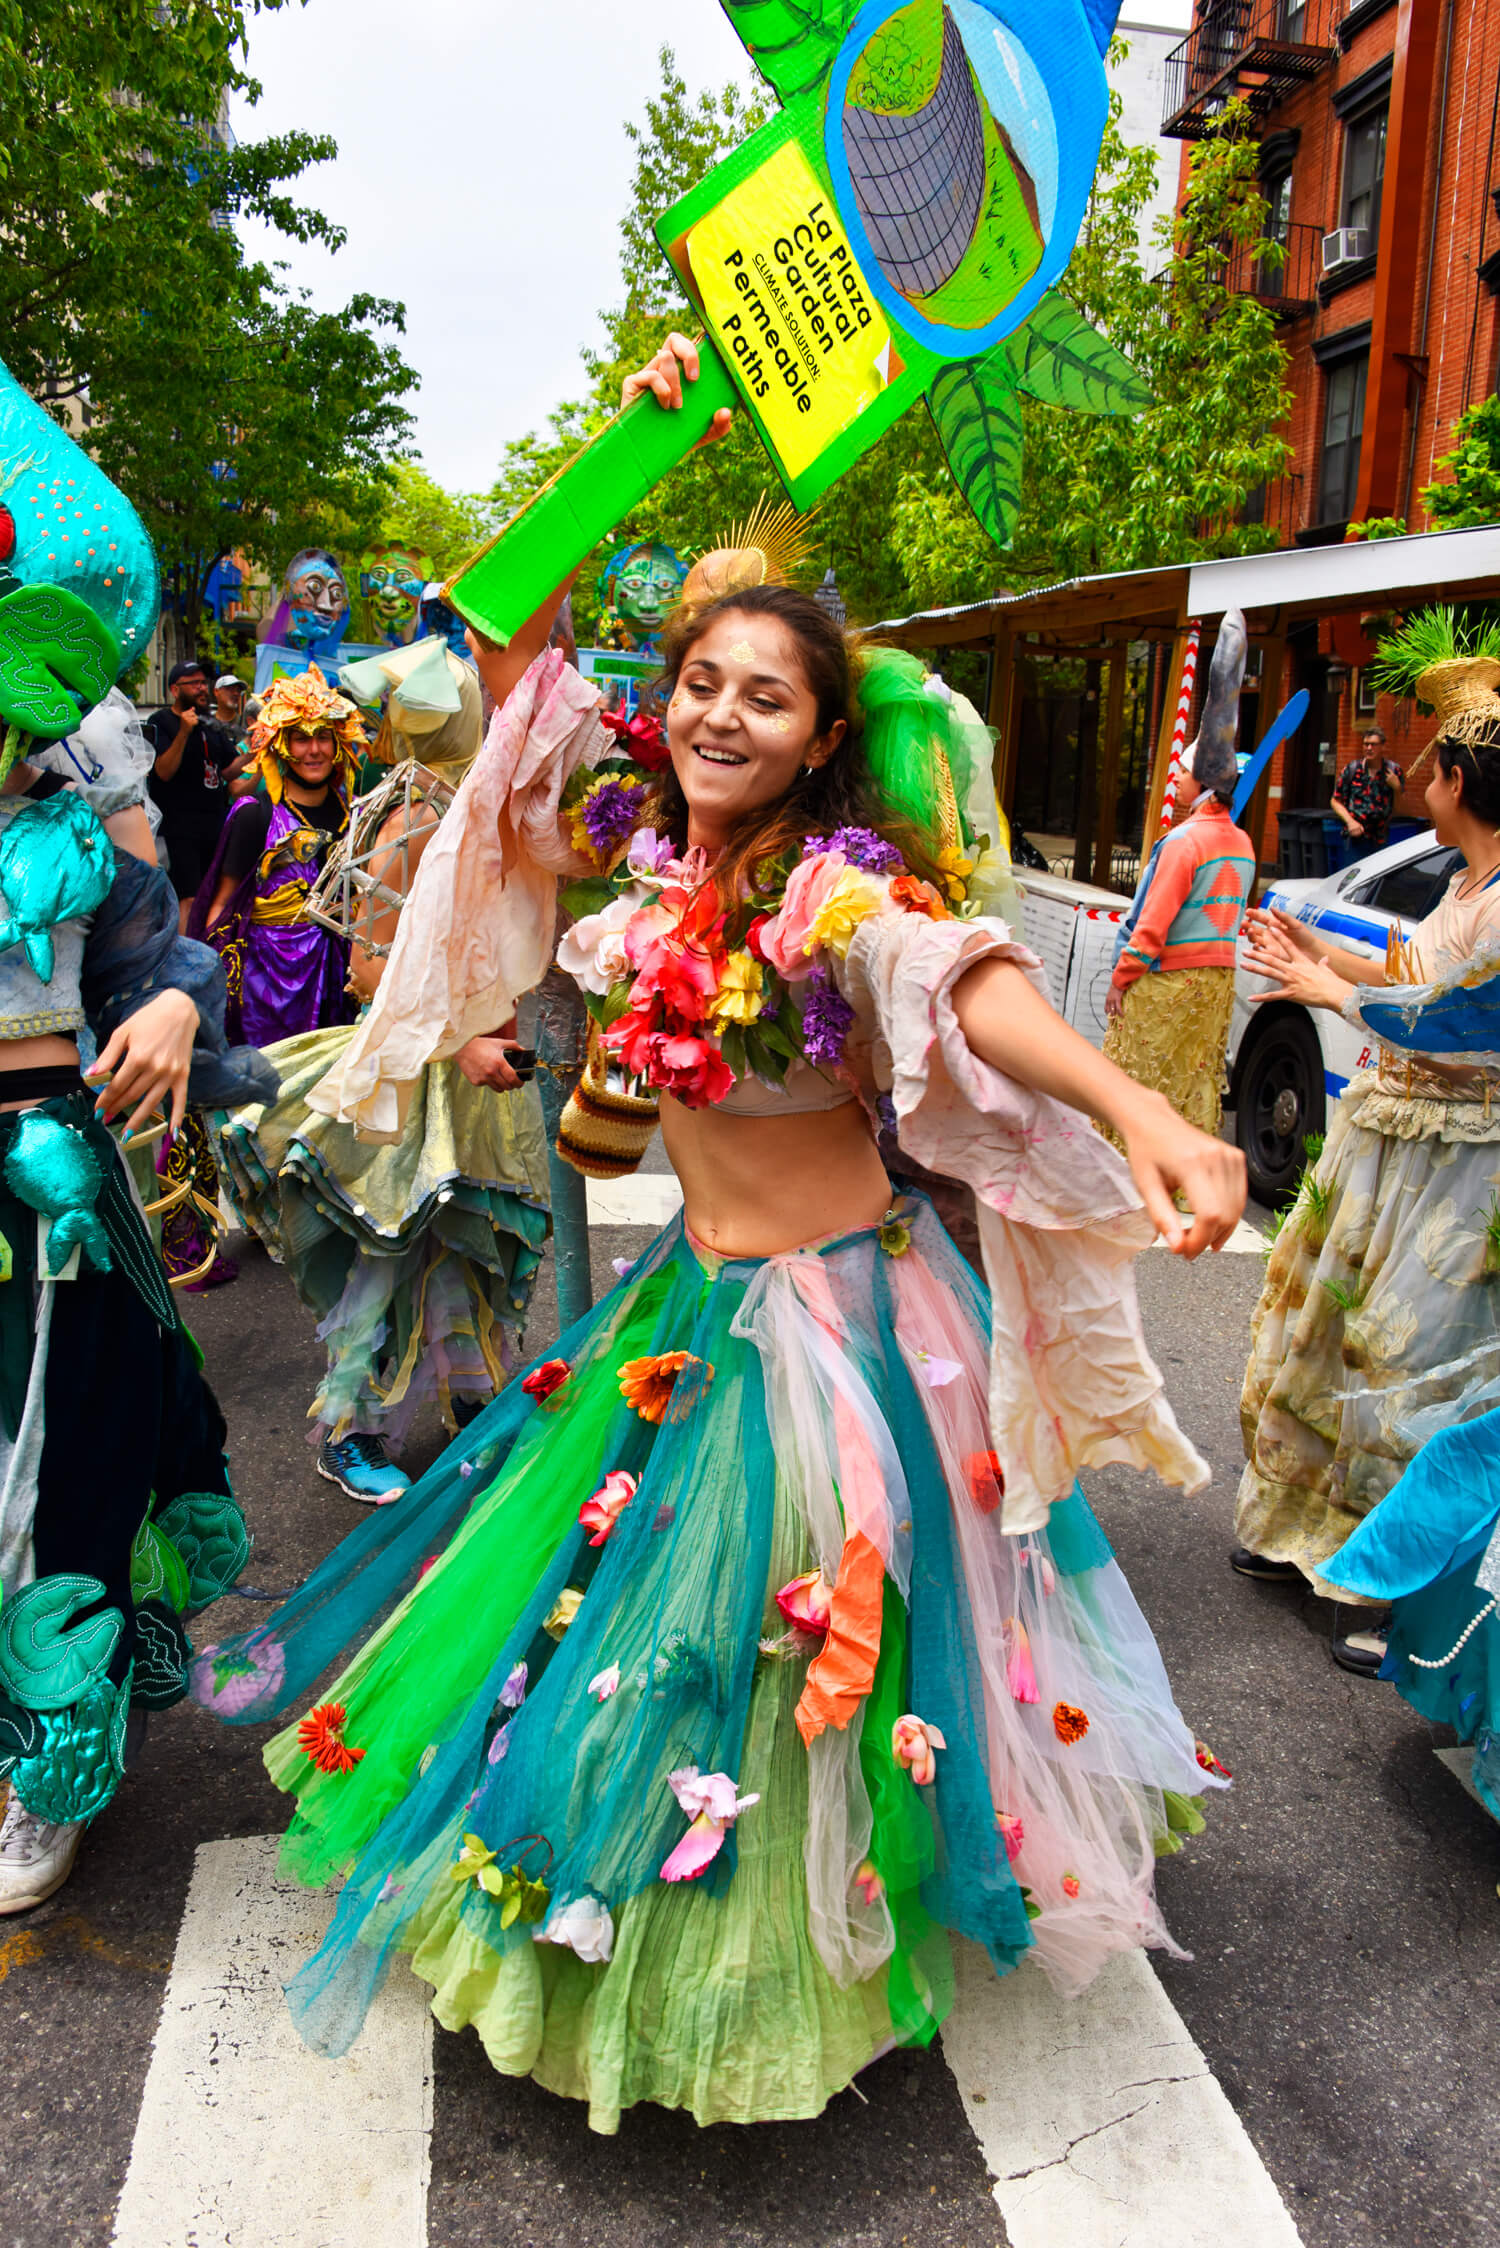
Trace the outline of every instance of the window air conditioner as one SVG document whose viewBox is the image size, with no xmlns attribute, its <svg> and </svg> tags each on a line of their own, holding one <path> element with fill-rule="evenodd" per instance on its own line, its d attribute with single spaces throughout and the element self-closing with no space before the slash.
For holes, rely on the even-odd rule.
<svg viewBox="0 0 1500 2248">
<path fill-rule="evenodd" d="M 1321 256 L 1322 271 L 1326 275 L 1336 272 L 1345 266 L 1365 259 L 1370 253 L 1370 229 L 1362 227 L 1343 227 L 1322 235 Z"/>
</svg>

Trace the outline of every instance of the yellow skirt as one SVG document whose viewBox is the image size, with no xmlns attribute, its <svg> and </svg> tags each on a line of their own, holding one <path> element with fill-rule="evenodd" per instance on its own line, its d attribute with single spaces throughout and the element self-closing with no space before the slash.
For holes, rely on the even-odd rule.
<svg viewBox="0 0 1500 2248">
<path fill-rule="evenodd" d="M 1109 1020 L 1103 1052 L 1138 1083 L 1163 1094 L 1181 1117 L 1215 1137 L 1221 1126 L 1226 1048 L 1234 995 L 1234 970 L 1228 966 L 1169 970 L 1143 975 L 1127 989 L 1122 1016 Z M 1106 1133 L 1123 1150 L 1118 1134 Z"/>
</svg>

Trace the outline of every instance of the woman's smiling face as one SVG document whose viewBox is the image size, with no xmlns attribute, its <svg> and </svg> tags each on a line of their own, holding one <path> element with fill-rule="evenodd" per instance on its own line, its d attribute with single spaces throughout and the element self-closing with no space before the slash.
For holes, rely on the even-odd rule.
<svg viewBox="0 0 1500 2248">
<path fill-rule="evenodd" d="M 744 816 L 776 802 L 789 789 L 803 765 L 825 763 L 846 731 L 842 719 L 820 735 L 816 698 L 806 678 L 796 637 L 777 617 L 728 609 L 716 612 L 682 661 L 666 718 L 673 767 L 690 812 L 691 840 L 714 848 Z"/>
</svg>

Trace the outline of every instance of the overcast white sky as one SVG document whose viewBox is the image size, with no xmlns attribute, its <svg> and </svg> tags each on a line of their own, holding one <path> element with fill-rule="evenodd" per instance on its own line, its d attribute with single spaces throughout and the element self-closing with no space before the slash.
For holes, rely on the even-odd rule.
<svg viewBox="0 0 1500 2248">
<path fill-rule="evenodd" d="M 241 138 L 300 128 L 332 132 L 339 158 L 305 175 L 304 194 L 348 230 L 341 254 L 278 249 L 321 306 L 336 306 L 361 289 L 406 303 L 405 357 L 421 374 L 416 437 L 428 469 L 448 487 L 479 490 L 492 481 L 504 443 L 538 424 L 558 399 L 577 394 L 580 346 L 597 338 L 595 314 L 616 293 L 616 225 L 628 191 L 631 152 L 621 129 L 658 83 L 656 48 L 670 43 L 690 88 L 749 80 L 748 62 L 714 0 L 660 0 L 635 10 L 597 0 L 547 0 L 527 9 L 506 0 L 297 0 L 253 21 L 250 66 L 265 88 L 261 102 L 232 116 Z M 1125 1 L 1125 18 L 1185 25 L 1191 0 Z M 265 255 L 277 242 L 245 229 L 247 249 Z"/>
</svg>

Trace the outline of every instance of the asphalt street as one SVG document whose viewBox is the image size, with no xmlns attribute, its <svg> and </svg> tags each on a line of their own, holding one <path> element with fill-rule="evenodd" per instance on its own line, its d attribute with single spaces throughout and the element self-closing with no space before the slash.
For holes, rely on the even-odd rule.
<svg viewBox="0 0 1500 2248">
<path fill-rule="evenodd" d="M 1203 1837 L 1160 1869 L 1165 1914 L 1191 1962 L 1156 1961 L 1161 1984 L 1245 2127 L 1307 2248 L 1479 2248 L 1500 2238 L 1493 2160 L 1500 2080 L 1500 1835 L 1433 1754 L 1449 1737 L 1419 1721 L 1390 1689 L 1344 1677 L 1328 1660 L 1329 1613 L 1311 1598 L 1238 1580 L 1225 1562 L 1240 1449 L 1236 1405 L 1260 1260 L 1243 1254 L 1186 1267 L 1155 1251 L 1138 1264 L 1147 1329 L 1181 1419 L 1215 1468 L 1212 1488 L 1192 1501 L 1119 1469 L 1090 1476 L 1087 1488 L 1164 1649 L 1182 1708 L 1236 1776 Z M 632 2112 L 613 2141 L 590 2136 L 577 2108 L 489 2071 L 474 2037 L 436 2034 L 427 2239 L 437 2248 L 631 2248 L 690 2239 L 701 2248 L 997 2248 L 1008 2239 L 961 2089 L 942 2049 L 888 2056 L 812 2124 L 705 2130 L 657 2109 Z M 0 2136 L 0 2205 L 7 2248 L 91 2248 L 110 2241 L 198 1845 L 275 1832 L 284 1813 L 258 1762 L 265 1729 L 227 1730 L 188 1706 L 154 1719 L 140 1764 L 86 1840 L 74 1880 L 46 1907 L 0 1928 L 7 2124 Z M 242 1278 L 189 1310 L 230 1424 L 233 1474 L 257 1538 L 249 1581 L 265 1590 L 293 1585 L 354 1521 L 356 1509 L 317 1478 L 304 1430 L 318 1347 L 286 1280 L 256 1248 L 242 1249 Z M 599 1227 L 591 1241 L 598 1285 L 611 1284 L 610 1258 L 639 1251 L 642 1233 Z M 535 1299 L 529 1343 L 540 1348 L 556 1326 L 549 1256 Z M 254 1610 L 234 1600 L 198 1620 L 199 1644 L 244 1626 Z M 436 1426 L 420 1430 L 413 1466 L 439 1448 Z M 340 2160 L 312 2130 L 309 2162 Z M 377 2212 L 368 2248 L 384 2248 Z"/>
</svg>

